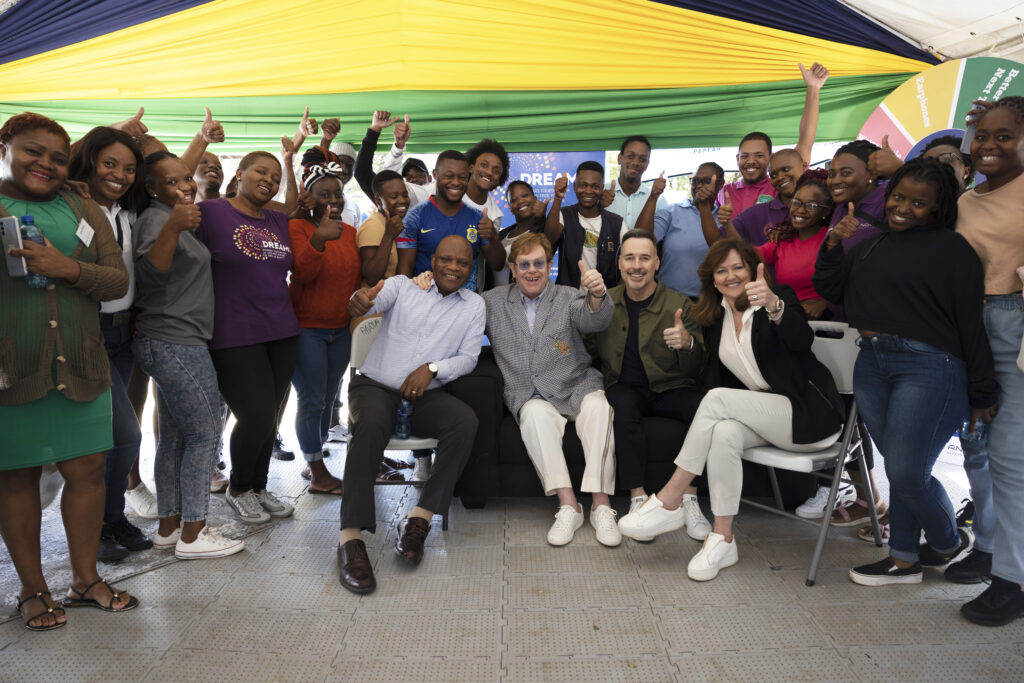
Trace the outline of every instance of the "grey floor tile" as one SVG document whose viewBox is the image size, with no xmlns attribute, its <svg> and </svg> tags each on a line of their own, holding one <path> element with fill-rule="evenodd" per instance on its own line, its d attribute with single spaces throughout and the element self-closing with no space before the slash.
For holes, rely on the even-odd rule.
<svg viewBox="0 0 1024 683">
<path fill-rule="evenodd" d="M 175 645 L 175 649 L 200 650 L 214 648 L 229 652 L 256 653 L 276 653 L 313 658 L 324 656 L 324 648 L 343 639 L 351 619 L 351 613 L 338 611 L 316 611 L 304 609 L 265 611 L 245 609 L 207 610 L 195 620 Z"/>
<path fill-rule="evenodd" d="M 4 655 L 11 651 L 24 650 L 40 650 L 45 653 L 87 652 L 93 650 L 123 650 L 129 645 L 134 649 L 167 649 L 173 644 L 197 617 L 197 610 L 193 608 L 149 608 L 141 607 L 124 613 L 114 614 L 95 609 L 79 608 L 68 610 L 68 625 L 58 630 L 38 633 L 30 632 L 4 650 Z"/>
<path fill-rule="evenodd" d="M 351 657 L 394 658 L 397 652 L 406 657 L 415 658 L 443 657 L 448 658 L 471 658 L 481 656 L 499 656 L 501 648 L 502 617 L 499 612 L 485 612 L 408 614 L 394 613 L 364 613 L 360 611 L 352 619 L 351 626 L 343 641 L 340 664 Z"/>
<path fill-rule="evenodd" d="M 137 649 L 129 651 L 107 650 L 85 650 L 74 649 L 66 651 L 5 651 L 1 656 L 0 681 L 37 681 L 41 680 L 116 683 L 142 681 L 160 658 L 161 650 L 148 651 Z M 40 633 L 41 638 L 53 634 Z"/>
<path fill-rule="evenodd" d="M 297 547 L 318 548 L 331 547 L 337 544 L 339 539 L 339 520 L 320 520 L 314 521 L 290 519 L 278 521 L 265 544 L 268 549 L 287 547 Z"/>
<path fill-rule="evenodd" d="M 500 681 L 499 657 L 464 659 L 453 659 L 449 657 L 414 658 L 389 656 L 385 658 L 342 657 L 327 677 L 328 683 L 347 683 L 354 681 L 369 683 L 394 683 L 398 681 L 415 681 L 419 683 L 487 683 Z"/>
<path fill-rule="evenodd" d="M 554 521 L 554 510 L 549 510 L 547 514 L 541 516 L 533 515 L 526 517 L 515 518 L 508 521 L 506 538 L 509 545 L 524 546 L 534 546 L 546 544 L 547 533 Z M 589 521 L 585 520 L 583 526 L 577 530 L 572 541 L 572 545 L 600 546 Z"/>
<path fill-rule="evenodd" d="M 852 567 L 876 561 L 888 555 L 887 547 L 878 548 L 872 544 L 854 538 L 830 538 L 825 546 L 820 564 L 820 568 Z M 753 544 L 763 555 L 772 567 L 778 570 L 802 570 L 806 572 L 809 568 L 814 549 L 814 541 L 780 540 L 782 541 L 757 541 Z"/>
<path fill-rule="evenodd" d="M 648 599 L 639 577 L 631 573 L 617 574 L 576 574 L 510 575 L 507 580 L 507 607 L 511 609 L 549 610 L 557 609 L 602 608 L 614 609 L 631 608 L 648 605 Z"/>
<path fill-rule="evenodd" d="M 830 645 L 827 638 L 804 610 L 799 607 L 788 605 L 756 606 L 728 606 L 717 605 L 657 609 L 656 613 L 668 645 L 668 651 L 673 654 L 688 652 L 706 654 L 734 651 L 748 651 L 782 649 L 797 650 L 804 648 L 824 648 Z"/>
<path fill-rule="evenodd" d="M 768 605 L 789 603 L 797 597 L 792 590 L 775 572 L 732 571 L 738 566 L 721 571 L 715 580 L 704 582 L 691 581 L 684 571 L 676 573 L 643 573 L 642 578 L 655 606 L 728 605 Z"/>
<path fill-rule="evenodd" d="M 641 575 L 660 573 L 685 574 L 688 563 L 701 549 L 701 544 L 683 535 L 681 540 L 674 541 L 661 537 L 650 543 L 631 543 L 629 551 Z M 765 572 L 771 569 L 763 554 L 757 546 L 743 541 L 737 537 L 739 563 L 725 570 L 731 572 Z"/>
<path fill-rule="evenodd" d="M 268 547 L 245 566 L 244 571 L 253 573 L 274 574 L 301 574 L 320 575 L 337 573 L 337 540 L 333 544 L 323 547 L 308 548 L 304 547 Z"/>
<path fill-rule="evenodd" d="M 119 582 L 117 588 L 128 591 L 139 598 L 143 608 L 191 608 L 198 611 L 215 601 L 218 593 L 228 582 L 232 576 L 230 573 L 211 570 L 202 573 L 202 577 L 199 581 L 193 573 L 182 571 L 172 565 Z M 208 560 L 195 560 L 194 563 L 202 563 Z"/>
<path fill-rule="evenodd" d="M 742 652 L 724 652 L 712 654 L 700 654 L 673 658 L 682 675 L 681 680 L 691 682 L 747 681 L 789 683 L 796 681 L 806 681 L 846 683 L 856 678 L 848 662 L 831 649 L 809 649 L 758 652 L 754 655 Z M 915 680 L 914 676 L 903 680 Z"/>
<path fill-rule="evenodd" d="M 363 597 L 359 605 L 360 614 L 368 612 L 414 612 L 471 611 L 500 610 L 502 602 L 502 584 L 495 576 L 432 576 L 413 573 L 407 576 L 387 575 L 379 578 L 377 588 L 372 594 Z"/>
<path fill-rule="evenodd" d="M 632 657 L 657 655 L 664 652 L 664 646 L 658 633 L 657 624 L 649 609 L 617 610 L 535 611 L 506 612 L 508 625 L 505 638 L 508 658 L 547 658 L 567 656 L 591 657 L 596 656 Z"/>
<path fill-rule="evenodd" d="M 610 683 L 626 683 L 633 682 L 652 683 L 677 680 L 677 669 L 665 656 L 640 656 L 632 658 L 599 658 L 589 659 L 571 658 L 517 661 L 510 661 L 505 668 L 506 673 L 505 680 L 520 683 L 565 683 L 569 681 L 600 681 Z"/>
<path fill-rule="evenodd" d="M 937 570 L 926 568 L 922 584 L 906 584 L 881 587 L 869 587 L 856 584 L 849 580 L 849 569 L 845 567 L 819 569 L 814 586 L 805 586 L 807 575 L 806 570 L 791 570 L 775 572 L 776 576 L 785 583 L 804 604 L 848 604 L 883 603 L 895 601 L 940 600 L 953 600 L 966 601 L 981 591 L 978 586 L 972 586 L 970 591 L 961 590 L 966 596 L 961 600 L 948 589 L 955 591 L 959 586 L 945 582 Z"/>
<path fill-rule="evenodd" d="M 909 647 L 885 649 L 875 648 L 851 648 L 847 655 L 856 674 L 864 681 L 928 680 L 933 681 L 1024 681 L 1024 659 L 1021 655 L 1021 647 L 1010 644 L 992 645 L 958 646 L 951 643 L 943 647 Z"/>
<path fill-rule="evenodd" d="M 504 542 L 504 531 L 501 526 L 488 522 L 468 521 L 464 520 L 458 524 L 449 523 L 449 527 L 447 531 L 442 530 L 442 520 L 439 516 L 435 516 L 431 523 L 430 531 L 425 543 L 425 547 L 444 548 L 458 548 L 484 546 L 502 546 Z M 397 523 L 387 526 L 384 545 L 393 545 L 397 539 Z M 398 523 L 404 515 L 399 514 Z"/>
<path fill-rule="evenodd" d="M 218 648 L 203 650 L 170 650 L 161 660 L 146 679 L 144 683 L 165 683 L 223 681 L 244 681 L 248 683 L 304 683 L 324 680 L 331 668 L 330 662 L 336 648 L 332 646 L 330 650 L 317 656 L 305 656 L 264 652 L 229 652 Z"/>
<path fill-rule="evenodd" d="M 277 574 L 241 572 L 234 575 L 220 591 L 211 607 L 215 610 L 243 609 L 250 610 L 264 609 L 269 610 L 299 610 L 352 612 L 358 603 L 359 597 L 342 587 L 335 571 L 324 577 L 299 574 Z"/>
<path fill-rule="evenodd" d="M 763 541 L 788 539 L 793 540 L 808 540 L 812 543 L 816 542 L 819 530 L 817 519 L 815 527 L 807 523 L 800 522 L 748 506 L 741 506 L 740 513 L 735 520 L 734 531 L 749 540 L 759 540 Z M 830 529 L 829 541 L 842 536 L 849 535 L 851 531 L 840 529 Z"/>
<path fill-rule="evenodd" d="M 808 605 L 806 609 L 813 619 L 832 639 L 837 648 L 857 646 L 866 648 L 899 646 L 914 647 L 933 645 L 1024 642 L 1024 619 L 998 629 L 978 626 L 965 621 L 959 614 L 959 604 L 951 601 L 906 603 L 894 601 L 870 604 L 826 605 Z M 859 634 L 854 643 L 850 638 L 851 632 Z M 876 591 L 884 591 L 889 587 L 880 587 Z"/>
<path fill-rule="evenodd" d="M 0 651 L 31 632 L 24 628 L 22 620 L 14 613 L 12 608 L 12 613 L 8 620 L 0 625 Z"/>
<path fill-rule="evenodd" d="M 442 548 L 426 547 L 421 565 L 415 566 L 397 555 L 390 546 L 383 546 L 379 560 L 375 567 L 379 579 L 385 576 L 410 576 L 414 575 L 439 577 L 452 576 L 501 575 L 504 549 L 500 547 Z"/>
<path fill-rule="evenodd" d="M 588 574 L 630 572 L 634 570 L 633 562 L 625 547 L 609 548 L 601 546 L 586 546 L 579 543 L 561 547 L 544 546 L 508 546 L 508 572 L 513 573 L 563 573 Z"/>
</svg>

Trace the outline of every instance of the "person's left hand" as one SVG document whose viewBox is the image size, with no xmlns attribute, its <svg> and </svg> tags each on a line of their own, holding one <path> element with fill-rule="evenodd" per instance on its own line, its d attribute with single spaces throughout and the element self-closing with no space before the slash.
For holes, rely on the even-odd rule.
<svg viewBox="0 0 1024 683">
<path fill-rule="evenodd" d="M 144 107 L 140 107 L 137 114 L 123 121 L 112 124 L 109 127 L 123 131 L 134 139 L 148 132 L 148 128 L 141 120 L 144 114 Z"/>
<path fill-rule="evenodd" d="M 531 205 L 531 213 L 536 217 L 543 217 L 546 215 L 548 206 L 551 202 L 550 198 L 542 202 L 535 197 Z"/>
<path fill-rule="evenodd" d="M 600 202 L 600 207 L 604 209 L 611 205 L 614 202 L 615 198 L 616 181 L 612 180 L 609 188 L 602 191 Z"/>
<path fill-rule="evenodd" d="M 66 256 L 59 250 L 44 236 L 44 245 L 29 241 L 25 241 L 22 249 L 13 248 L 8 251 L 13 256 L 25 258 L 27 268 L 30 272 L 39 274 L 53 279 L 62 278 L 72 283 L 78 280 L 81 271 L 78 262 Z"/>
<path fill-rule="evenodd" d="M 211 144 L 224 142 L 225 136 L 223 128 L 220 122 L 213 119 L 211 110 L 207 107 L 204 107 L 205 111 L 205 118 L 200 128 L 199 134 L 206 143 Z"/>
<path fill-rule="evenodd" d="M 690 348 L 692 337 L 683 324 L 682 319 L 682 308 L 676 310 L 675 317 L 674 326 L 663 331 L 665 341 L 669 349 L 674 350 L 686 350 Z"/>
<path fill-rule="evenodd" d="M 281 141 L 281 153 L 283 158 L 290 161 L 294 156 L 298 147 L 294 141 L 286 136 L 282 136 Z"/>
<path fill-rule="evenodd" d="M 410 118 L 408 114 L 404 114 L 404 121 L 398 121 L 395 125 L 393 131 L 394 145 L 399 149 L 404 149 L 405 146 L 411 135 Z"/>
<path fill-rule="evenodd" d="M 316 205 L 316 201 L 312 194 L 307 190 L 303 188 L 299 190 L 295 208 L 291 214 L 291 218 L 308 218 L 311 214 Z"/>
<path fill-rule="evenodd" d="M 413 282 L 422 290 L 429 290 L 433 278 L 432 271 L 427 270 L 412 278 Z"/>
<path fill-rule="evenodd" d="M 66 179 L 62 185 L 61 189 L 68 192 L 73 192 L 86 199 L 91 198 L 88 182 Z"/>
<path fill-rule="evenodd" d="M 423 364 L 411 372 L 406 378 L 399 389 L 399 393 L 405 398 L 415 402 L 418 398 L 422 397 L 433 378 L 433 373 L 428 369 L 427 364 Z"/>
<path fill-rule="evenodd" d="M 657 179 L 653 181 L 651 192 L 652 196 L 656 198 L 661 196 L 664 192 L 666 188 L 667 182 L 664 176 L 664 172 L 662 172 Z"/>
<path fill-rule="evenodd" d="M 321 134 L 323 141 L 330 143 L 340 132 L 341 127 L 339 118 L 331 118 L 323 121 L 321 125 Z"/>
<path fill-rule="evenodd" d="M 811 88 L 820 90 L 825 83 L 829 75 L 828 69 L 819 63 L 815 61 L 809 70 L 801 63 L 798 64 L 801 74 L 806 85 Z"/>
<path fill-rule="evenodd" d="M 583 261 L 579 260 L 578 265 L 581 275 L 581 286 L 587 290 L 590 295 L 596 298 L 601 298 L 606 292 L 606 287 L 601 273 L 595 269 L 587 269 Z"/>
<path fill-rule="evenodd" d="M 779 298 L 773 293 L 769 287 L 764 274 L 764 264 L 760 263 L 757 268 L 755 280 L 746 284 L 745 288 L 748 300 L 751 306 L 758 305 L 764 307 L 770 311 L 776 309 L 778 305 Z"/>
<path fill-rule="evenodd" d="M 802 307 L 804 310 L 807 317 L 812 320 L 819 320 L 827 309 L 827 304 L 825 300 L 821 299 L 807 299 L 800 302 Z"/>
<path fill-rule="evenodd" d="M 491 241 L 497 237 L 493 222 L 488 216 L 487 208 L 485 207 L 482 212 L 482 218 L 478 221 L 477 230 L 479 239 Z"/>
</svg>

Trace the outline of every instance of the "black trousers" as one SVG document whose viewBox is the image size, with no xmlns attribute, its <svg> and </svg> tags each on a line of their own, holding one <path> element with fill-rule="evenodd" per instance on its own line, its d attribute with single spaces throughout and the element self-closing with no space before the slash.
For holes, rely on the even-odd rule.
<svg viewBox="0 0 1024 683">
<path fill-rule="evenodd" d="M 388 440 L 393 436 L 397 411 L 401 398 L 397 391 L 364 376 L 356 376 L 350 383 L 348 399 L 352 429 L 349 439 L 344 474 L 344 495 L 341 506 L 341 528 L 358 528 L 376 532 L 374 485 Z M 431 475 L 421 490 L 418 506 L 435 513 L 441 513 L 448 509 L 456 483 L 469 458 L 477 431 L 478 421 L 472 409 L 463 402 L 441 389 L 431 389 L 415 401 L 411 429 L 413 435 L 424 438 L 434 438 L 439 442 Z"/>
<path fill-rule="evenodd" d="M 692 421 L 702 395 L 694 389 L 680 388 L 656 393 L 647 388 L 635 387 L 617 382 L 606 390 L 606 397 L 614 412 L 613 425 L 618 488 L 627 490 L 644 486 L 647 457 L 645 437 L 642 427 L 642 417 L 653 416 L 671 418 L 688 424 Z"/>
<path fill-rule="evenodd" d="M 287 396 L 292 376 L 297 362 L 298 336 L 258 344 L 210 351 L 221 394 L 237 421 L 230 438 L 231 475 L 230 484 L 232 489 L 241 492 L 252 490 L 260 491 L 266 488 L 272 449 L 276 435 L 279 407 Z"/>
</svg>

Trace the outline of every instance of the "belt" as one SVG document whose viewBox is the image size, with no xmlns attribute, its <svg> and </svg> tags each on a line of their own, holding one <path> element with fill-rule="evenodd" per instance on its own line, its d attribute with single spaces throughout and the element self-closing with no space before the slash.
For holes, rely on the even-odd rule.
<svg viewBox="0 0 1024 683">
<path fill-rule="evenodd" d="M 131 323 L 131 318 L 132 314 L 131 310 L 126 310 L 113 313 L 100 313 L 100 320 L 101 324 L 114 327 L 127 326 Z"/>
</svg>

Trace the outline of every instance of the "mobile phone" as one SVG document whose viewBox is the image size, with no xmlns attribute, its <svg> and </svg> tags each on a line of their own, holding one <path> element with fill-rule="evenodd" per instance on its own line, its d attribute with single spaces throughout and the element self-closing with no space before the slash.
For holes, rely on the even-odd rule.
<svg viewBox="0 0 1024 683">
<path fill-rule="evenodd" d="M 8 250 L 12 248 L 23 249 L 23 244 L 19 220 L 14 216 L 0 218 L 0 234 L 2 234 L 2 242 L 8 274 L 12 277 L 25 277 L 28 273 L 26 261 L 23 257 L 11 255 Z"/>
</svg>

